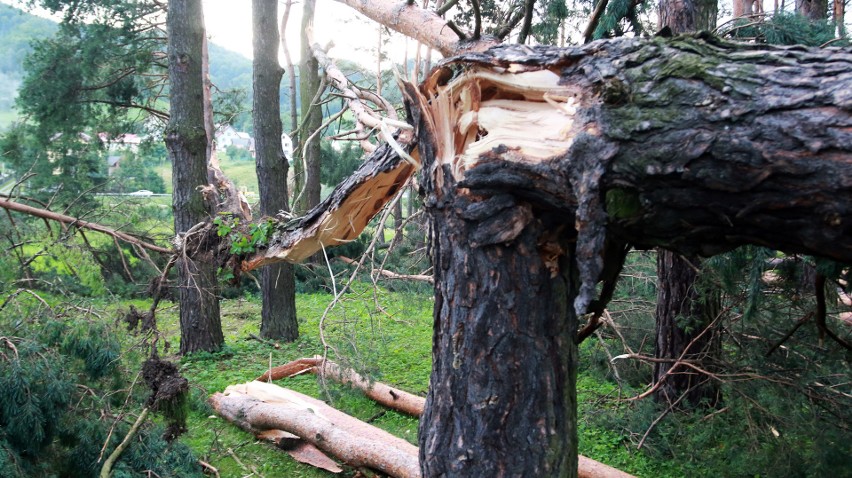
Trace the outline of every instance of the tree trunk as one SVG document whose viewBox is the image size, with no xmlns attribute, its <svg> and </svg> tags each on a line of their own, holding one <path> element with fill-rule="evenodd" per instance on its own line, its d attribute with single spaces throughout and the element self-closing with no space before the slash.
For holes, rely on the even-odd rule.
<svg viewBox="0 0 852 478">
<path fill-rule="evenodd" d="M 663 246 L 687 255 L 714 255 L 744 244 L 758 244 L 852 263 L 852 54 L 846 50 L 733 44 L 709 37 L 597 41 L 579 48 L 501 46 L 484 53 L 470 53 L 443 63 L 419 89 L 405 88 L 418 142 L 413 158 L 422 162 L 421 184 L 435 233 L 433 247 L 436 286 L 434 364 L 426 412 L 421 421 L 421 464 L 425 475 L 495 476 L 496 472 L 553 476 L 577 472 L 574 377 L 576 314 L 585 312 L 595 299 L 595 285 L 605 267 L 609 244 L 627 241 L 639 247 Z M 276 235 L 270 248 L 248 261 L 247 266 L 302 258 L 321 243 L 353 236 L 390 197 L 410 173 L 407 162 L 384 145 L 318 209 Z"/>
<path fill-rule="evenodd" d="M 315 137 L 304 147 L 311 135 L 318 130 L 322 122 L 322 111 L 320 105 L 314 105 L 315 97 L 320 87 L 319 66 L 306 35 L 307 29 L 311 28 L 314 20 L 315 0 L 305 0 L 303 5 L 302 20 L 302 32 L 300 74 L 301 121 L 299 138 L 300 156 L 303 160 L 305 169 L 303 181 L 304 189 L 301 193 L 301 201 L 297 206 L 298 210 L 303 213 L 320 203 L 321 184 L 320 179 L 320 169 L 321 161 L 320 138 Z"/>
<path fill-rule="evenodd" d="M 696 284 L 699 274 L 697 268 L 700 263 L 697 258 L 683 258 L 671 251 L 659 250 L 657 260 L 658 286 L 657 293 L 655 358 L 671 360 L 688 360 L 698 364 L 699 368 L 712 370 L 713 359 L 720 353 L 718 338 L 713 329 L 708 329 L 718 312 L 717 302 L 718 295 L 710 291 L 699 291 Z M 653 384 L 662 383 L 655 392 L 655 400 L 669 405 L 686 393 L 685 401 L 691 405 L 697 405 L 703 401 L 713 406 L 719 403 L 717 383 L 709 376 L 682 365 L 675 367 L 673 362 L 655 362 L 653 374 Z"/>
<path fill-rule="evenodd" d="M 569 251 L 567 235 L 554 232 L 555 216 L 537 210 L 531 203 L 506 195 L 488 195 L 465 193 L 449 180 L 428 208 L 432 223 L 436 293 L 432 375 L 426 408 L 420 424 L 421 462 L 424 476 L 577 476 L 577 443 L 575 389 L 577 353 L 574 338 L 577 322 L 571 303 L 577 286 L 567 251 L 558 264 L 548 264 L 542 256 L 542 248 Z"/>
<path fill-rule="evenodd" d="M 658 30 L 668 26 L 676 34 L 702 30 L 715 30 L 718 7 L 716 0 L 660 0 L 658 11 Z"/>
<path fill-rule="evenodd" d="M 811 20 L 823 20 L 826 18 L 828 9 L 828 0 L 796 0 L 796 12 Z"/>
<path fill-rule="evenodd" d="M 279 41 L 277 3 L 264 0 L 253 0 L 252 6 L 253 26 L 253 117 L 255 134 L 256 161 L 260 200 L 260 214 L 265 217 L 273 217 L 281 211 L 289 211 L 287 179 L 288 173 L 288 163 L 282 149 L 282 126 L 280 114 L 280 85 L 283 73 L 278 61 Z M 261 274 L 262 311 L 260 333 L 262 337 L 292 342 L 298 338 L 298 325 L 295 302 L 295 279 L 293 265 L 284 263 L 264 268 Z"/>
<path fill-rule="evenodd" d="M 170 1 L 167 19 L 169 49 L 170 106 L 171 112 L 165 138 L 173 171 L 173 206 L 176 234 L 183 235 L 195 225 L 208 220 L 214 212 L 215 198 L 204 198 L 199 187 L 207 185 L 206 137 L 203 113 L 202 43 L 204 34 L 201 0 Z M 221 348 L 224 341 L 220 320 L 216 268 L 211 253 L 205 251 L 189 260 L 185 254 L 178 262 L 181 339 L 180 354 L 198 351 L 215 351 Z"/>
<path fill-rule="evenodd" d="M 311 397 L 275 385 L 258 382 L 252 382 L 244 384 L 229 386 L 223 394 L 216 393 L 209 400 L 215 411 L 227 419 L 248 430 L 283 430 L 294 434 L 352 465 L 358 467 L 363 466 L 378 470 L 391 476 L 416 478 L 420 476 L 417 460 L 417 448 L 403 439 L 349 416 Z"/>
</svg>

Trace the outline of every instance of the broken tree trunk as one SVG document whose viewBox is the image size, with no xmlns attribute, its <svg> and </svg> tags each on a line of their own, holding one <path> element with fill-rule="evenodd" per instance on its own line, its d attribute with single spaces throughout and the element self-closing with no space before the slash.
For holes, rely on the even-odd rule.
<svg viewBox="0 0 852 478">
<path fill-rule="evenodd" d="M 425 98 L 419 105 L 419 150 L 424 169 L 425 204 L 432 221 L 436 296 L 432 378 L 420 432 L 423 475 L 486 476 L 525 474 L 574 477 L 577 469 L 575 400 L 576 346 L 573 340 L 577 319 L 595 299 L 595 286 L 609 253 L 605 246 L 628 242 L 644 246 L 660 245 L 690 253 L 712 254 L 745 243 L 767 244 L 793 251 L 804 249 L 840 260 L 852 258 L 852 54 L 792 48 L 771 49 L 684 38 L 672 40 L 597 42 L 578 49 L 499 47 L 482 54 L 467 54 L 435 70 L 422 88 Z"/>
<path fill-rule="evenodd" d="M 420 472 L 417 457 L 417 447 L 382 430 L 360 421 L 308 396 L 270 384 L 259 382 L 230 386 L 222 393 L 216 393 L 210 398 L 210 402 L 216 412 L 232 422 L 247 430 L 283 430 L 294 434 L 331 454 L 356 467 L 368 467 L 396 477 L 420 477 Z"/>
<path fill-rule="evenodd" d="M 590 306 L 606 258 L 623 257 L 609 252 L 628 243 L 644 247 L 662 246 L 689 255 L 713 255 L 745 243 L 852 262 L 852 55 L 849 50 L 730 44 L 707 36 L 599 41 L 577 48 L 506 46 L 458 57 L 435 69 L 418 94 L 407 88 L 411 118 L 415 128 L 426 207 L 432 219 L 436 294 L 433 374 L 420 436 L 424 475 L 488 476 L 512 472 L 576 476 L 575 345 L 576 318 Z M 306 227 L 279 231 L 270 248 L 248 261 L 249 266 L 280 260 L 300 260 L 318 248 L 351 239 L 410 171 L 394 151 L 384 145 L 329 201 L 298 223 Z"/>
</svg>

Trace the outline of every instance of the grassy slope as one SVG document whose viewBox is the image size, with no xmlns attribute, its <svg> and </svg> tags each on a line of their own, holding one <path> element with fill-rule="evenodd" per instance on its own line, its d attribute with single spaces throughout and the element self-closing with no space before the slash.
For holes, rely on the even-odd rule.
<svg viewBox="0 0 852 478">
<path fill-rule="evenodd" d="M 226 176 L 233 181 L 239 190 L 244 190 L 256 194 L 258 191 L 255 163 L 251 161 L 232 161 L 228 159 L 226 155 L 220 153 L 219 156 L 221 167 Z M 162 176 L 166 185 L 166 192 L 170 194 L 172 191 L 172 179 L 171 166 L 167 161 L 156 167 L 156 171 Z"/>
</svg>

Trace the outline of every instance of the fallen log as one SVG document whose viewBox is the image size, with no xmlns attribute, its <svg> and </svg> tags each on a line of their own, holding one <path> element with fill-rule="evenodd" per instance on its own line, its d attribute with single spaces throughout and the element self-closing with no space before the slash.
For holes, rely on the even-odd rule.
<svg viewBox="0 0 852 478">
<path fill-rule="evenodd" d="M 417 417 L 422 416 L 426 399 L 379 382 L 369 381 L 353 370 L 344 368 L 334 362 L 317 357 L 297 359 L 281 366 L 274 367 L 259 377 L 257 381 L 263 382 L 291 377 L 305 373 L 314 373 L 325 378 L 348 384 L 363 391 L 367 397 L 386 407 Z M 578 466 L 578 478 L 634 478 L 633 476 L 610 466 L 580 455 Z"/>
<path fill-rule="evenodd" d="M 281 430 L 297 435 L 306 441 L 356 467 L 368 467 L 399 478 L 420 477 L 420 473 L 417 447 L 404 440 L 343 413 L 311 397 L 271 384 L 254 381 L 244 384 L 229 386 L 224 393 L 216 393 L 208 401 L 218 414 L 248 431 Z"/>
<path fill-rule="evenodd" d="M 262 382 L 281 379 L 291 377 L 303 373 L 314 373 L 321 377 L 352 386 L 364 392 L 367 397 L 386 407 L 417 417 L 423 413 L 425 402 L 424 398 L 380 382 L 370 381 L 351 369 L 345 368 L 329 360 L 324 360 L 320 357 L 299 359 L 278 367 L 273 368 L 262 375 L 256 380 Z"/>
</svg>

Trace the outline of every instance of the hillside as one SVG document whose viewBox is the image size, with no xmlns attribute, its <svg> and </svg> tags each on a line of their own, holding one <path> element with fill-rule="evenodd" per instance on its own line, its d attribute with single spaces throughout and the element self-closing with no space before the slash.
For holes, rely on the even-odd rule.
<svg viewBox="0 0 852 478">
<path fill-rule="evenodd" d="M 23 61 L 25 57 L 31 50 L 30 44 L 34 40 L 51 36 L 57 29 L 56 23 L 51 21 L 22 11 L 4 4 L 0 4 L 0 129 L 14 119 L 12 108 L 23 74 Z"/>
<path fill-rule="evenodd" d="M 36 40 L 52 36 L 57 30 L 57 22 L 43 18 L 5 4 L 0 4 L 0 130 L 15 120 L 14 103 L 18 89 L 24 76 L 24 59 L 32 50 L 32 43 Z M 246 92 L 246 109 L 250 109 L 252 67 L 251 60 L 241 55 L 214 44 L 210 44 L 211 69 L 210 73 L 214 83 L 222 90 L 241 89 Z"/>
</svg>

